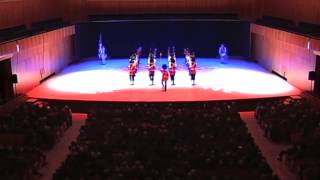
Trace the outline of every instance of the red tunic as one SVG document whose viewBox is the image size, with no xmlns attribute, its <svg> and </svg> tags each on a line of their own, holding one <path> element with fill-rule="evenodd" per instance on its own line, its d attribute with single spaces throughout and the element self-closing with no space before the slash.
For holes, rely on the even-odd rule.
<svg viewBox="0 0 320 180">
<path fill-rule="evenodd" d="M 175 65 L 172 65 L 170 69 L 170 76 L 174 76 L 176 72 L 176 68 Z"/>
<path fill-rule="evenodd" d="M 196 64 L 194 62 L 191 66 L 190 71 L 191 74 L 196 74 Z"/>
<path fill-rule="evenodd" d="M 169 74 L 167 70 L 163 70 L 162 74 L 163 73 L 162 79 L 163 81 L 167 81 L 169 76 Z"/>
<path fill-rule="evenodd" d="M 155 69 L 155 66 L 154 65 L 150 65 L 149 70 L 150 73 L 154 73 Z"/>
<path fill-rule="evenodd" d="M 137 70 L 136 65 L 133 65 L 133 63 L 130 67 L 129 75 L 130 74 L 131 75 L 135 75 L 135 74 Z"/>
</svg>

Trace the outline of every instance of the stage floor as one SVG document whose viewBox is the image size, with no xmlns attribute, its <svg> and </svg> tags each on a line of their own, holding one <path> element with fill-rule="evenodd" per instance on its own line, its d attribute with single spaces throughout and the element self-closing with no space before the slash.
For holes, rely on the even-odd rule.
<svg viewBox="0 0 320 180">
<path fill-rule="evenodd" d="M 184 58 L 178 58 L 177 62 L 178 66 L 176 75 L 175 86 L 168 80 L 168 88 L 166 92 L 162 91 L 161 80 L 161 72 L 157 71 L 155 75 L 155 85 L 151 85 L 148 75 L 146 59 L 141 59 L 141 63 L 135 78 L 135 84 L 130 86 L 128 68 L 128 59 L 117 59 L 109 60 L 106 65 L 102 65 L 100 61 L 95 60 L 87 61 L 72 65 L 68 67 L 59 74 L 49 79 L 28 93 L 27 96 L 32 98 L 45 99 L 81 101 L 105 101 L 148 102 L 201 101 L 228 100 L 251 99 L 292 96 L 301 94 L 300 90 L 289 84 L 284 80 L 275 75 L 268 72 L 257 64 L 252 62 L 238 59 L 228 59 L 226 64 L 222 64 L 218 59 L 210 58 L 197 58 L 197 65 L 196 85 L 192 85 L 188 71 L 184 62 Z M 163 63 L 167 63 L 167 59 L 164 58 L 157 61 L 157 68 L 160 68 Z"/>
</svg>

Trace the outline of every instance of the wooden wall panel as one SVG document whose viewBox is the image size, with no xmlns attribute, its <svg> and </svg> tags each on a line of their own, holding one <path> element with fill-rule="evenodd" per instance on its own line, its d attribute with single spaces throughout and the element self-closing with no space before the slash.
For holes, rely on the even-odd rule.
<svg viewBox="0 0 320 180">
<path fill-rule="evenodd" d="M 274 0 L 264 0 L 264 6 L 263 15 L 268 15 L 277 17 L 281 17 L 287 19 L 295 18 L 296 12 L 297 14 L 296 4 L 295 0 L 280 0 L 282 1 Z"/>
<path fill-rule="evenodd" d="M 280 0 L 282 1 L 276 0 L 264 0 L 263 10 L 262 14 L 272 16 L 279 17 L 292 20 L 298 22 L 302 21 L 316 24 L 320 24 L 320 1 L 318 0 Z"/>
<path fill-rule="evenodd" d="M 20 52 L 16 53 L 16 57 L 13 59 L 12 63 L 12 67 L 13 73 L 17 74 L 18 76 L 19 82 L 17 87 L 20 92 L 25 92 L 37 86 L 42 78 L 41 69 L 42 71 L 43 63 L 43 35 L 39 35 L 35 36 L 24 39 L 17 41 L 17 45 L 18 43 L 20 47 Z"/>
<path fill-rule="evenodd" d="M 74 33 L 70 27 L 66 27 L 68 28 L 64 28 L 50 32 L 44 34 L 44 63 L 42 72 L 44 77 L 46 77 L 54 73 L 56 73 L 63 69 L 65 67 L 71 62 L 73 49 L 72 48 L 72 36 Z"/>
<path fill-rule="evenodd" d="M 252 42 L 252 54 L 254 58 L 263 66 L 270 71 L 274 71 L 288 79 L 288 82 L 299 88 L 303 90 L 310 90 L 310 82 L 308 79 L 308 75 L 309 71 L 315 70 L 315 66 L 316 56 L 313 52 L 319 45 L 319 41 L 310 38 L 295 34 L 263 26 L 252 24 L 251 26 Z M 310 48 L 308 48 L 308 44 L 310 44 Z"/>
<path fill-rule="evenodd" d="M 315 51 L 320 51 L 320 39 L 311 39 L 310 42 L 310 48 Z"/>
<path fill-rule="evenodd" d="M 161 13 L 237 13 L 246 17 L 251 16 L 256 13 L 253 13 L 257 0 L 244 0 L 240 1 L 236 0 L 223 0 L 225 1 L 217 0 L 86 0 L 87 14 L 137 14 L 154 13 L 152 14 Z"/>
<path fill-rule="evenodd" d="M 24 24 L 28 25 L 34 22 L 52 19 L 63 16 L 62 7 L 67 5 L 67 1 L 59 0 L 4 0 L 0 0 L 0 29 L 8 27 L 11 27 Z"/>
<path fill-rule="evenodd" d="M 62 17 L 62 10 L 61 12 L 62 6 L 65 4 L 59 3 L 62 1 L 58 0 L 32 0 L 31 8 L 32 16 L 30 19 L 31 22 L 35 22 L 44 20 L 58 18 L 58 17 Z M 27 1 L 29 0 L 24 0 Z"/>
<path fill-rule="evenodd" d="M 25 12 L 26 11 L 25 2 L 22 0 L 12 0 L 2 1 L 0 0 L 0 29 L 2 28 L 15 26 L 23 24 L 27 21 L 27 16 Z"/>
<path fill-rule="evenodd" d="M 264 26 L 256 25 L 252 25 L 251 28 L 251 32 L 262 35 L 265 37 L 272 39 L 277 39 L 277 40 L 285 42 L 296 45 L 297 46 L 303 47 L 307 47 L 307 46 L 309 39 L 308 37 L 303 36 L 296 34 L 280 30 Z"/>
<path fill-rule="evenodd" d="M 61 11 L 63 12 L 63 16 L 62 17 L 66 20 L 70 21 L 71 22 L 80 22 L 86 20 L 87 16 L 85 4 L 85 0 L 64 0 L 59 4 L 63 4 L 62 5 Z"/>
<path fill-rule="evenodd" d="M 58 72 L 68 65 L 72 61 L 73 45 L 73 36 L 75 32 L 74 26 L 70 26 L 65 28 L 41 34 L 16 41 L 0 45 L 0 56 L 8 54 L 12 56 L 11 62 L 12 68 L 12 72 L 18 76 L 17 92 L 23 94 L 40 84 L 40 81 L 55 72 Z M 20 51 L 18 53 L 16 46 L 18 43 Z"/>
<path fill-rule="evenodd" d="M 86 1 L 85 4 L 86 8 L 86 12 L 88 15 L 97 14 L 117 14 L 119 10 L 119 4 L 117 0 L 111 0 L 107 2 L 105 1 L 95 1 L 91 0 L 93 1 Z M 123 13 L 125 13 L 124 11 Z"/>
<path fill-rule="evenodd" d="M 53 0 L 0 0 L 0 28 L 10 27 L 23 24 L 29 24 L 32 22 L 46 20 L 61 17 L 72 22 L 77 22 L 85 20 L 88 15 L 101 14 L 144 14 L 148 13 L 153 14 L 160 13 L 237 13 L 241 18 L 253 21 L 263 15 L 273 16 L 293 20 L 297 22 L 303 21 L 318 24 L 320 24 L 320 0 L 240 0 L 166 0 Z"/>
<path fill-rule="evenodd" d="M 318 16 L 319 11 L 320 13 L 319 7 L 320 9 L 320 1 L 318 0 L 296 0 L 297 2 L 297 11 L 296 20 L 299 21 L 304 21 L 316 23 L 320 24 L 320 20 L 317 18 L 320 18 L 320 16 Z"/>
<path fill-rule="evenodd" d="M 1 44 L 0 45 L 0 55 L 8 55 L 12 56 L 11 55 L 13 56 L 12 52 L 13 53 L 15 53 L 16 49 L 16 42 L 7 42 L 9 43 Z"/>
</svg>

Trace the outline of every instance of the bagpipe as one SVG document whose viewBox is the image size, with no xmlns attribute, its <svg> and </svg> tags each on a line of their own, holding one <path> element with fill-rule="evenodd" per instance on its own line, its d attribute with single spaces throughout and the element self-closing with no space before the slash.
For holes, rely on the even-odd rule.
<svg viewBox="0 0 320 180">
<path fill-rule="evenodd" d="M 156 63 L 156 60 L 157 48 L 151 49 L 150 47 L 148 58 L 148 67 L 151 63 L 154 64 Z"/>
<path fill-rule="evenodd" d="M 136 63 L 137 59 L 136 54 L 134 53 L 130 56 L 129 60 L 129 64 L 131 64 Z"/>
<path fill-rule="evenodd" d="M 189 68 L 189 66 L 191 63 L 191 53 L 189 49 L 190 48 L 186 48 L 184 49 L 185 61 L 186 64 Z"/>
<path fill-rule="evenodd" d="M 195 52 L 190 53 L 192 52 L 187 48 L 185 48 L 184 51 L 186 64 L 188 68 L 191 68 L 192 65 L 196 63 L 196 59 Z"/>
<path fill-rule="evenodd" d="M 129 58 L 129 66 L 127 67 L 131 68 L 132 66 L 136 66 L 137 69 L 139 65 L 139 59 L 137 58 L 139 58 L 136 52 L 132 54 L 131 55 Z"/>
<path fill-rule="evenodd" d="M 172 47 L 168 47 L 168 60 L 169 68 L 173 67 L 172 66 L 176 67 L 177 65 L 176 57 L 175 48 L 173 45 Z"/>
</svg>

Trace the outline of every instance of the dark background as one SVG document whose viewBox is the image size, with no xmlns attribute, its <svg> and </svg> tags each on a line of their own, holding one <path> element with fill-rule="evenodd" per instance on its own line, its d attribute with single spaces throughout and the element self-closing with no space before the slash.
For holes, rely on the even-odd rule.
<svg viewBox="0 0 320 180">
<path fill-rule="evenodd" d="M 166 57 L 168 46 L 175 46 L 176 50 L 177 56 L 183 56 L 183 48 L 189 48 L 193 50 L 198 57 L 216 57 L 218 54 L 218 48 L 220 43 L 224 43 L 228 48 L 228 54 L 231 56 L 249 57 L 250 49 L 250 24 L 246 22 L 234 20 L 229 21 L 191 20 L 178 21 L 172 20 L 149 20 L 143 21 L 136 20 L 132 21 L 95 22 L 76 24 L 76 55 L 81 58 L 97 56 L 98 41 L 100 31 L 108 54 L 112 58 L 128 58 L 140 44 L 143 48 L 143 56 L 146 57 L 150 48 L 154 47 L 158 48 L 158 52 L 163 52 Z"/>
</svg>

